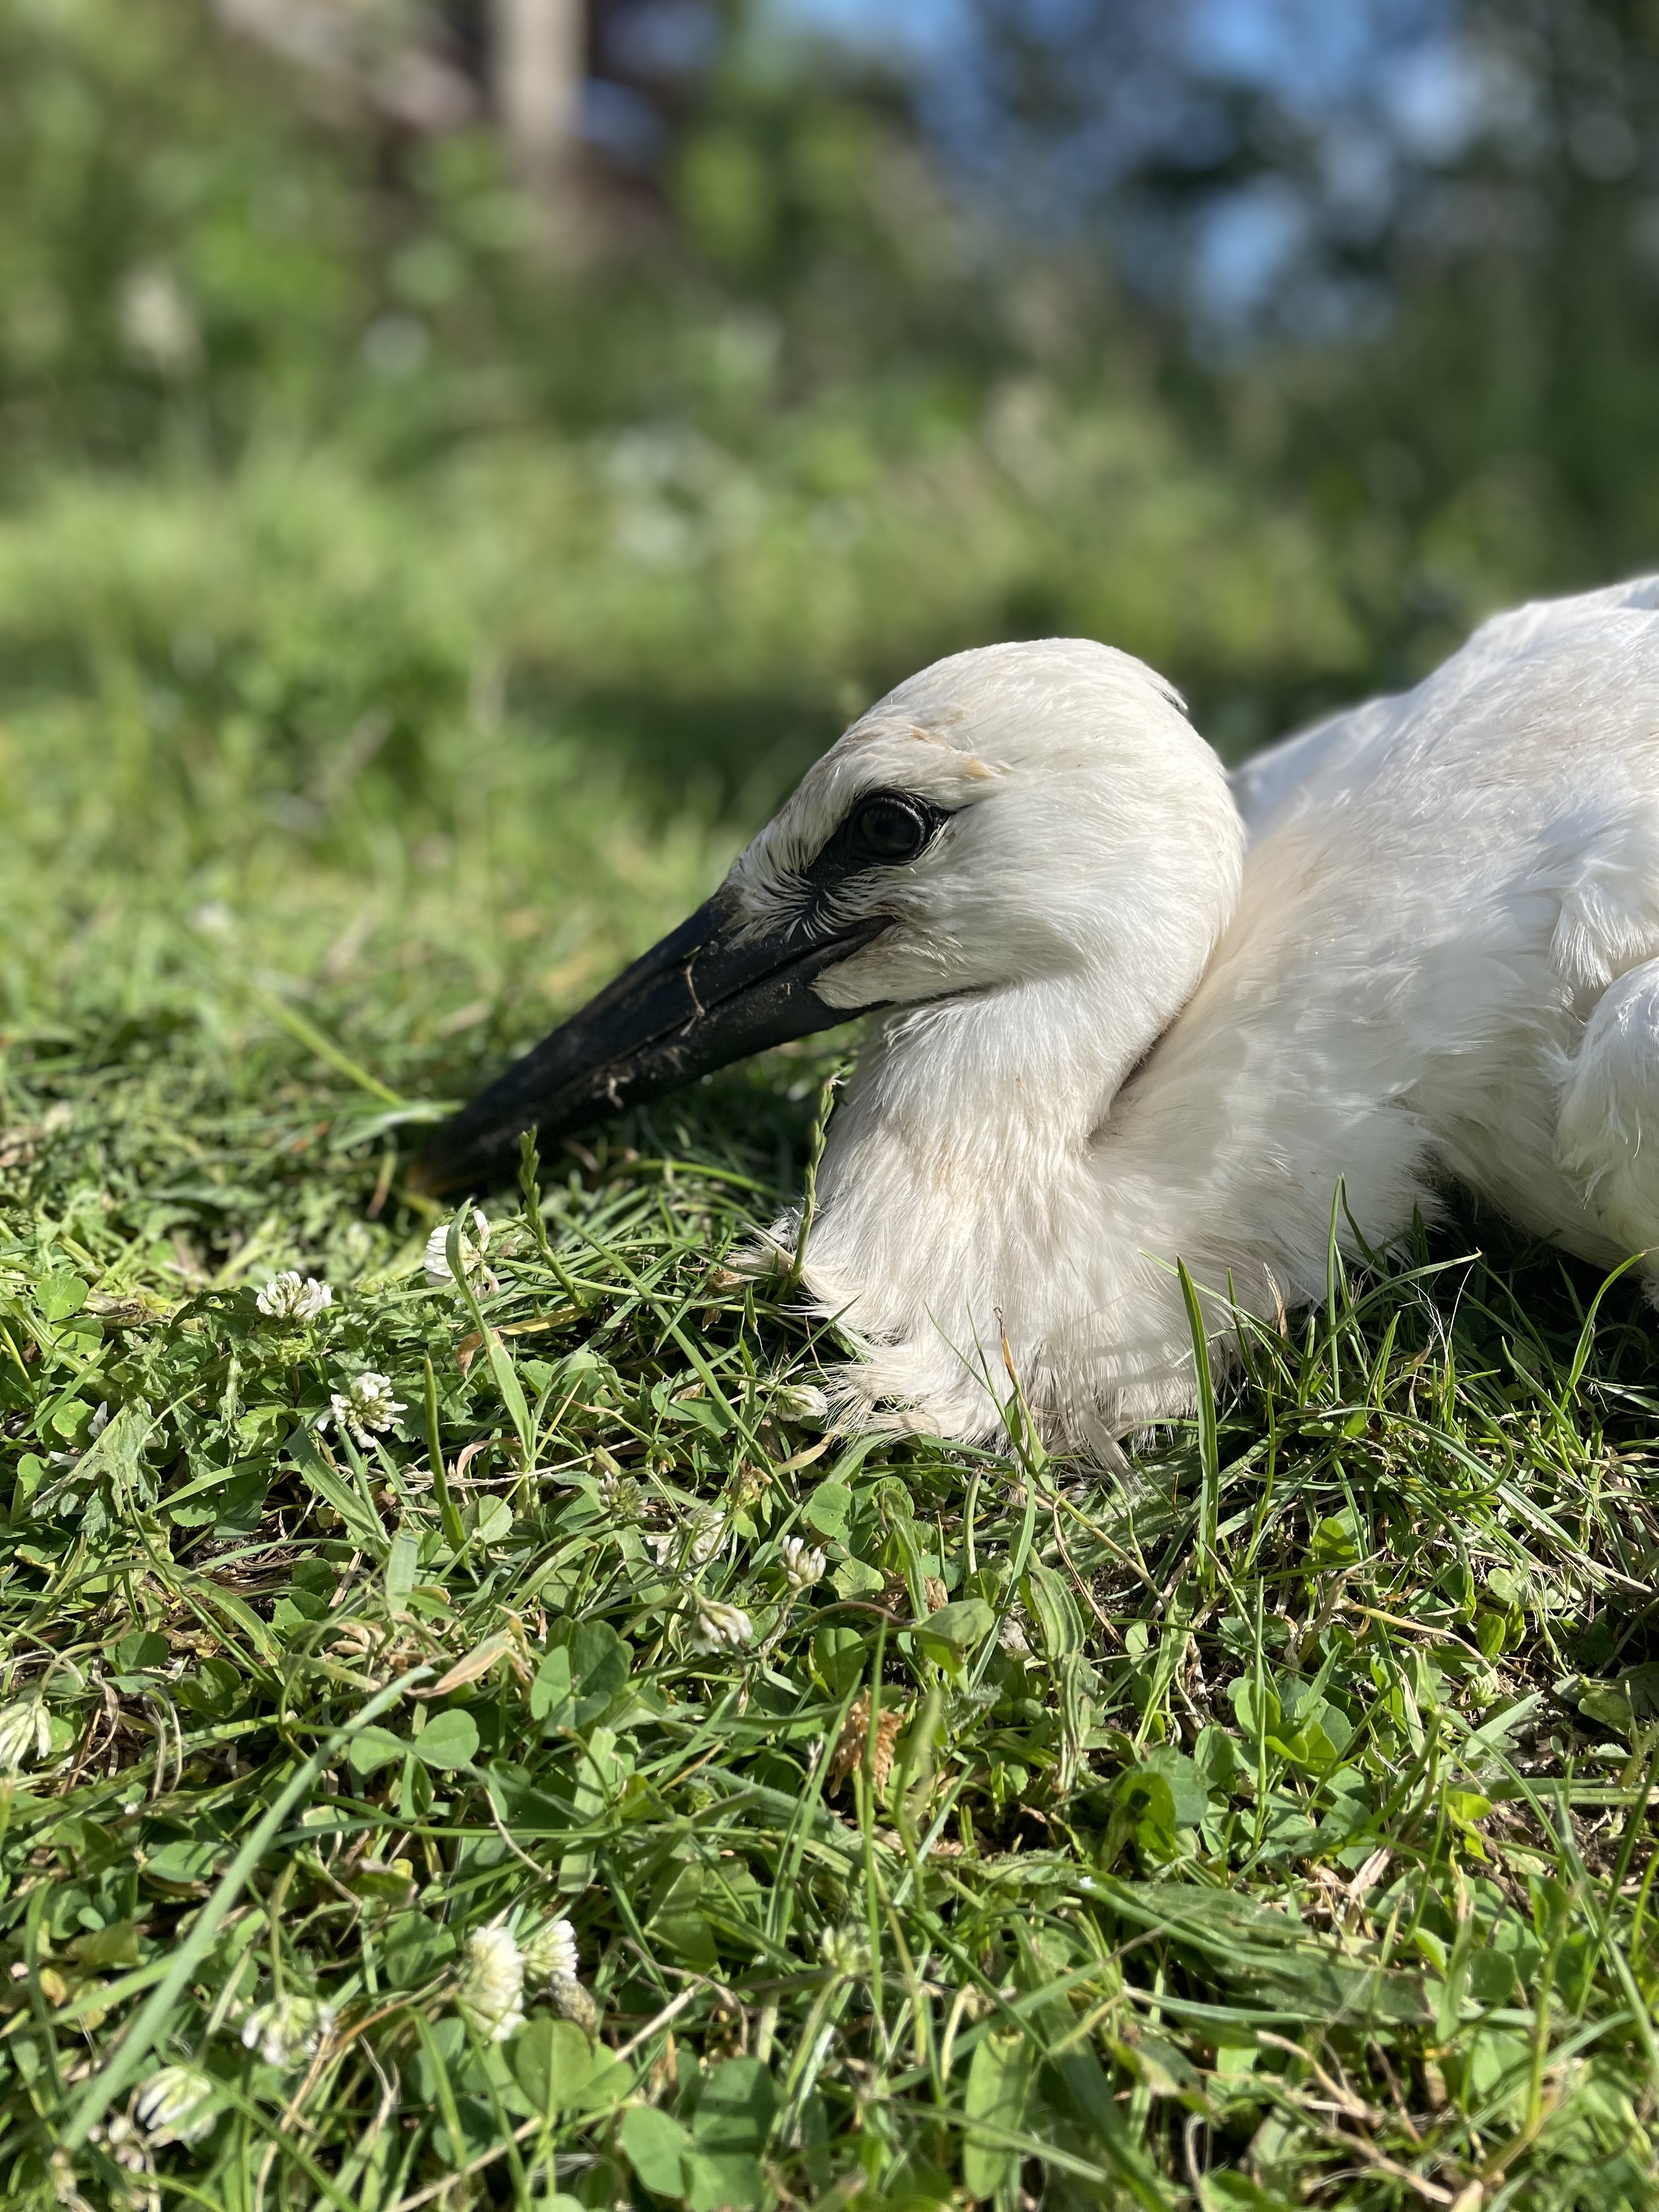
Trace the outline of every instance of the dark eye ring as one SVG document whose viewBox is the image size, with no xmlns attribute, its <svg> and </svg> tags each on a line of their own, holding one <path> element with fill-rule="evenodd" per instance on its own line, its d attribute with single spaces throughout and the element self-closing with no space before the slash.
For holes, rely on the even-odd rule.
<svg viewBox="0 0 1659 2212">
<path fill-rule="evenodd" d="M 870 859 L 885 864 L 899 864 L 915 858 L 928 842 L 933 825 L 927 811 L 915 801 L 902 795 L 882 794 L 866 800 L 854 817 L 852 826 L 855 842 Z"/>
</svg>

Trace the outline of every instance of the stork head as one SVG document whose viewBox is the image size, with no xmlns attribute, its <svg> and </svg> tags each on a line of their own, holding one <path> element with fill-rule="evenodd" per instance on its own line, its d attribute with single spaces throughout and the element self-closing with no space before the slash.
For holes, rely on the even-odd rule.
<svg viewBox="0 0 1659 2212">
<path fill-rule="evenodd" d="M 1067 975 L 1091 978 L 1122 1006 L 1126 1034 L 1149 1044 L 1194 985 L 1237 896 L 1243 833 L 1218 761 L 1187 721 L 1177 693 L 1127 653 L 1085 640 L 1053 640 L 981 647 L 940 660 L 896 689 L 847 731 L 738 858 L 713 898 L 436 1133 L 416 1172 L 429 1190 L 477 1188 L 511 1172 L 524 1130 L 553 1139 L 763 1048 L 830 1026 L 868 1009 L 1007 992 Z"/>
</svg>

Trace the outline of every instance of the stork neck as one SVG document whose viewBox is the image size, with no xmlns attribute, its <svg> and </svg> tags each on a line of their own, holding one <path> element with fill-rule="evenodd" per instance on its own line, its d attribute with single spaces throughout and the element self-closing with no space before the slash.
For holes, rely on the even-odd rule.
<svg viewBox="0 0 1659 2212">
<path fill-rule="evenodd" d="M 1161 1023 L 1153 1011 L 1126 1022 L 1125 999 L 1076 975 L 891 1017 L 830 1126 L 804 1278 L 813 1299 L 874 1346 L 889 1346 L 866 1372 L 874 1394 L 919 1407 L 948 1433 L 994 1426 L 999 1417 L 977 1375 L 1004 1316 L 1023 1372 L 1045 1391 L 1032 1358 L 1046 1340 L 1052 1291 L 1072 1284 L 1072 1269 L 1055 1270 L 1055 1257 L 1084 1249 L 1114 1278 L 1133 1265 L 1133 1249 L 1102 1221 L 1091 1140 L 1122 1078 L 1147 1049 Z"/>
<path fill-rule="evenodd" d="M 915 1156 L 957 1158 L 966 1150 L 985 1172 L 999 1155 L 1082 1150 L 1121 1082 L 1154 1042 L 1163 1024 L 1151 1015 L 1139 1023 L 1112 1006 L 1102 981 L 1086 973 L 1029 982 L 1009 991 L 967 996 L 888 1018 L 878 1044 L 861 1066 L 842 1128 L 854 1147 L 880 1127 L 885 1138 Z"/>
<path fill-rule="evenodd" d="M 818 1184 L 820 1207 L 811 1245 L 816 1269 L 867 1291 L 880 1284 L 902 1308 L 920 1309 L 939 1299 L 941 1276 L 966 1273 L 981 1288 L 1003 1280 L 1008 1252 L 1080 1195 L 1091 1175 L 1090 1141 L 1122 1078 L 1144 1054 L 1156 1032 L 1155 1014 L 1133 1022 L 1094 978 L 1077 974 L 1000 992 L 949 1000 L 888 1019 L 833 1121 Z"/>
<path fill-rule="evenodd" d="M 1148 1291 L 1147 1226 L 1155 1246 L 1177 1194 L 1122 1160 L 1123 1204 L 1103 1204 L 1102 1139 L 1122 1082 L 1176 1018 L 1186 994 L 1182 975 L 1165 972 L 1161 993 L 1136 1000 L 1121 971 L 1109 980 L 1079 974 L 890 1018 L 830 1127 L 803 1279 L 820 1310 L 840 1316 L 871 1352 L 855 1392 L 871 1405 L 890 1398 L 946 1433 L 994 1433 L 1000 1415 L 981 1373 L 1003 1328 L 1033 1405 L 1043 1401 L 1062 1429 L 1120 1402 L 1139 1370 L 1170 1369 L 1169 1343 L 1188 1344 L 1181 1311 L 1164 1316 L 1152 1282 L 1156 1344 L 1140 1342 L 1135 1302 Z M 1080 1309 L 1123 1339 L 1079 1399 L 1056 1348 Z M 1188 1249 L 1192 1224 L 1182 1221 L 1170 1250 Z"/>
</svg>

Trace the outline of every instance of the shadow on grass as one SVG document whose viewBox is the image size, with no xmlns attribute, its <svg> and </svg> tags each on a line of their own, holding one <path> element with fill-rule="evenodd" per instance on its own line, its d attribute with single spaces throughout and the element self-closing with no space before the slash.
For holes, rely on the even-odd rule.
<svg viewBox="0 0 1659 2212">
<path fill-rule="evenodd" d="M 515 693 L 514 708 L 532 720 L 556 725 L 620 767 L 646 819 L 657 825 L 688 811 L 715 819 L 756 824 L 774 811 L 806 769 L 839 735 L 849 717 L 829 704 L 787 694 L 734 692 L 677 695 L 644 686 L 559 692 L 550 687 Z"/>
</svg>

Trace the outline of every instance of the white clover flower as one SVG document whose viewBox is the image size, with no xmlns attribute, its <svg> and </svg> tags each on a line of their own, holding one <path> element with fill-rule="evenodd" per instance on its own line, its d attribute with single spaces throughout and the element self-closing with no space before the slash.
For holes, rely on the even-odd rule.
<svg viewBox="0 0 1659 2212">
<path fill-rule="evenodd" d="M 773 1399 L 773 1409 L 783 1418 L 799 1424 L 823 1422 L 828 1417 L 829 1401 L 825 1392 L 818 1387 L 808 1384 L 788 1384 L 777 1389 Z"/>
<path fill-rule="evenodd" d="M 503 2042 L 524 2024 L 522 1999 L 526 1959 L 511 1932 L 502 1926 L 491 1926 L 475 1931 L 469 1938 L 454 1996 L 455 2008 L 482 2043 Z"/>
<path fill-rule="evenodd" d="M 568 1919 L 558 1917 L 544 1923 L 523 1946 L 524 1971 L 528 1977 L 539 1981 L 574 1979 L 579 1971 L 579 1955 L 574 1931 Z"/>
<path fill-rule="evenodd" d="M 701 1654 L 714 1654 L 726 1650 L 739 1650 L 750 1643 L 754 1631 L 749 1615 L 735 1605 L 699 1595 L 696 1601 L 697 1617 L 691 1638 L 691 1650 Z"/>
<path fill-rule="evenodd" d="M 148 2078 L 139 2091 L 135 2105 L 136 2116 L 154 2144 L 175 2142 L 189 2145 L 199 2141 L 211 2130 L 217 2114 L 210 2108 L 216 2085 L 210 2075 L 195 2065 L 166 2065 Z"/>
<path fill-rule="evenodd" d="M 1012 1613 L 1005 1618 L 999 1632 L 998 1642 L 1002 1651 L 1010 1657 L 1021 1658 L 1030 1656 L 1030 1647 L 1023 1621 Z"/>
<path fill-rule="evenodd" d="M 819 1946 L 822 1957 L 832 1973 L 844 1977 L 856 1976 L 868 1969 L 870 1954 L 867 1936 L 864 1931 L 854 1927 L 825 1927 L 821 1934 Z"/>
<path fill-rule="evenodd" d="M 314 2054 L 332 2028 L 336 2015 L 334 2008 L 302 1996 L 291 1996 L 273 1999 L 249 2013 L 240 2026 L 240 2039 L 245 2048 L 258 2050 L 262 2058 L 271 2066 L 290 2069 Z"/>
<path fill-rule="evenodd" d="M 799 1591 L 812 1586 L 822 1579 L 827 1569 L 827 1556 L 822 1549 L 810 1546 L 799 1536 L 792 1536 L 785 1540 L 782 1548 L 782 1565 L 787 1584 L 791 1591 Z"/>
<path fill-rule="evenodd" d="M 455 1279 L 447 1255 L 447 1240 L 452 1223 L 443 1222 L 433 1229 L 425 1245 L 422 1265 L 428 1281 L 435 1285 L 453 1282 Z M 471 1228 L 462 1225 L 459 1239 L 463 1265 L 469 1276 L 477 1273 L 483 1265 L 489 1243 L 489 1224 L 481 1209 L 472 1209 Z"/>
<path fill-rule="evenodd" d="M 598 1486 L 599 1501 L 605 1511 L 615 1520 L 629 1522 L 638 1521 L 642 1509 L 642 1498 L 639 1485 L 635 1479 L 613 1468 L 601 1475 Z"/>
<path fill-rule="evenodd" d="M 35 1696 L 0 1707 L 0 1774 L 15 1775 L 30 1759 L 43 1760 L 49 1755 L 51 1739 L 50 1718 L 43 1698 Z"/>
<path fill-rule="evenodd" d="M 707 1510 L 699 1513 L 694 1522 L 687 1553 L 687 1564 L 694 1569 L 702 1568 L 718 1555 L 724 1544 L 726 1517 L 720 1510 Z"/>
<path fill-rule="evenodd" d="M 312 1277 L 302 1279 L 296 1271 L 288 1270 L 274 1277 L 257 1293 L 256 1304 L 259 1313 L 271 1319 L 311 1322 L 333 1304 L 331 1287 Z"/>
<path fill-rule="evenodd" d="M 701 1509 L 687 1526 L 678 1525 L 652 1539 L 659 1568 L 670 1566 L 683 1551 L 683 1565 L 688 1570 L 701 1569 L 718 1555 L 725 1540 L 725 1514 L 716 1510 Z"/>
<path fill-rule="evenodd" d="M 583 2033 L 591 2036 L 598 2033 L 601 2017 L 600 2008 L 591 1992 L 574 1977 L 560 1977 L 553 1979 L 549 1985 L 549 1998 L 558 2016 L 579 2027 Z"/>
<path fill-rule="evenodd" d="M 164 376 L 181 375 L 196 365 L 201 349 L 201 332 L 198 317 L 189 295 L 173 271 L 162 264 L 142 263 L 129 270 L 122 279 L 117 299 L 118 325 L 125 347 L 142 362 Z"/>
<path fill-rule="evenodd" d="M 95 2124 L 89 2131 L 90 2142 L 101 2145 L 130 2179 L 111 2191 L 108 2202 L 115 2212 L 161 2212 L 161 2194 L 154 2181 L 155 2162 L 144 2136 L 126 2113 L 112 2114 L 106 2124 Z M 67 2212 L 92 2212 L 87 2200 L 75 2186 L 72 2158 L 61 2146 L 52 2154 L 54 2191 Z"/>
<path fill-rule="evenodd" d="M 360 1444 L 368 1445 L 371 1432 L 383 1433 L 390 1429 L 396 1416 L 406 1410 L 405 1406 L 393 1398 L 391 1377 L 369 1370 L 351 1379 L 347 1392 L 331 1395 L 332 1418 L 342 1431 L 349 1431 Z M 319 1425 L 325 1425 L 329 1417 L 325 1415 Z"/>
</svg>

